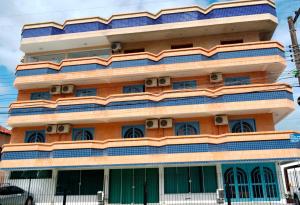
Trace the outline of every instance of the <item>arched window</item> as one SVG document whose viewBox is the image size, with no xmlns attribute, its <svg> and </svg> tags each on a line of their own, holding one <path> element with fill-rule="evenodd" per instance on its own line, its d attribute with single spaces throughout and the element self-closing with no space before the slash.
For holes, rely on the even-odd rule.
<svg viewBox="0 0 300 205">
<path fill-rule="evenodd" d="M 255 122 L 253 119 L 246 119 L 242 120 L 232 120 L 229 122 L 230 128 L 232 133 L 251 132 L 255 132 L 256 131 Z"/>
<path fill-rule="evenodd" d="M 199 134 L 199 122 L 183 122 L 181 123 L 176 123 L 175 128 L 175 132 L 176 136 L 189 135 L 195 135 Z"/>
<path fill-rule="evenodd" d="M 278 197 L 276 181 L 273 170 L 267 167 L 263 167 L 265 183 L 266 189 L 266 193 L 268 198 L 274 198 Z"/>
<path fill-rule="evenodd" d="M 122 129 L 122 137 L 125 138 L 141 138 L 145 136 L 144 131 L 145 133 L 145 129 L 144 125 L 136 125 L 134 126 L 124 126 Z"/>
<path fill-rule="evenodd" d="M 248 180 L 246 172 L 242 169 L 241 168 L 237 168 L 237 178 L 238 188 L 239 198 L 249 198 L 250 195 L 249 194 Z"/>
<path fill-rule="evenodd" d="M 251 173 L 251 177 L 252 187 L 253 197 L 256 198 L 264 198 L 263 188 L 262 175 L 261 177 L 260 167 L 257 167 L 253 169 Z"/>
<path fill-rule="evenodd" d="M 235 198 L 236 198 L 235 181 L 234 172 L 233 168 L 229 168 L 229 170 L 228 168 L 224 174 L 225 189 L 226 193 L 226 197 Z"/>
<path fill-rule="evenodd" d="M 25 139 L 25 143 L 44 143 L 45 141 L 45 131 L 41 130 L 42 131 L 27 131 L 26 134 Z"/>
<path fill-rule="evenodd" d="M 224 175 L 224 179 L 225 185 L 226 196 L 232 198 L 236 198 L 243 199 L 248 198 L 250 197 L 249 188 L 248 178 L 246 173 L 242 168 L 236 167 L 238 168 L 229 168 L 225 171 Z"/>
<path fill-rule="evenodd" d="M 93 140 L 94 138 L 94 128 L 73 128 L 72 134 L 73 136 L 73 141 L 89 140 Z"/>
</svg>

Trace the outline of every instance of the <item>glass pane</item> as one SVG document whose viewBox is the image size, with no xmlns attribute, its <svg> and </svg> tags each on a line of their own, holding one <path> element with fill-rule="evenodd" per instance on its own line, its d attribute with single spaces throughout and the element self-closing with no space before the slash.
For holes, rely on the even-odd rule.
<svg viewBox="0 0 300 205">
<path fill-rule="evenodd" d="M 205 166 L 203 167 L 204 183 L 204 192 L 207 193 L 215 193 L 217 189 L 217 178 L 216 167 L 214 166 Z"/>
<path fill-rule="evenodd" d="M 167 194 L 172 194 L 177 193 L 177 180 L 176 171 L 176 167 L 171 167 L 169 168 L 164 168 L 164 192 Z"/>
<path fill-rule="evenodd" d="M 122 200 L 121 188 L 122 188 L 121 184 L 122 184 L 121 170 L 119 169 L 111 169 L 109 175 L 109 203 L 120 203 Z"/>
<path fill-rule="evenodd" d="M 80 179 L 80 171 L 77 171 L 74 170 L 70 171 L 58 171 L 57 182 L 56 195 L 63 195 L 64 193 L 65 192 L 70 195 L 79 195 Z"/>
<path fill-rule="evenodd" d="M 187 167 L 178 167 L 177 170 L 177 187 L 178 193 L 188 193 L 190 192 L 189 179 L 189 168 Z"/>
<path fill-rule="evenodd" d="M 84 170 L 82 171 L 81 172 L 81 182 L 80 191 L 80 195 L 96 195 L 98 191 L 103 191 L 103 185 L 104 171 L 102 170 Z"/>
</svg>

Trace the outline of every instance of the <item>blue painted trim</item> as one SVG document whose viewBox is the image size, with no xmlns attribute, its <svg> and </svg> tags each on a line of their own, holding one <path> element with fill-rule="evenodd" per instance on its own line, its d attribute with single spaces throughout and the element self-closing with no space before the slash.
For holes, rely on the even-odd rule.
<svg viewBox="0 0 300 205">
<path fill-rule="evenodd" d="M 238 119 L 236 120 L 231 120 L 229 121 L 229 125 L 231 132 L 233 132 L 234 134 L 233 127 L 238 124 L 239 124 L 241 129 L 241 132 L 246 132 L 246 130 L 244 130 L 243 123 L 247 123 L 249 126 L 250 124 L 250 126 L 254 133 L 256 130 L 256 124 L 255 119 Z"/>
<path fill-rule="evenodd" d="M 239 160 L 209 161 L 203 161 L 183 162 L 177 162 L 157 163 L 145 163 L 125 164 L 120 164 L 100 165 L 86 165 L 66 166 L 58 166 L 38 167 L 26 167 L 18 168 L 20 167 L 2 168 L 0 166 L 0 170 L 10 171 L 15 170 L 33 170 L 58 169 L 71 169 L 69 168 L 78 169 L 98 168 L 119 167 L 129 167 L 127 166 L 134 167 L 143 167 L 147 166 L 148 167 L 164 165 L 173 166 L 177 165 L 181 166 L 186 165 L 198 165 L 211 164 L 209 165 L 220 163 L 241 163 L 268 162 L 285 161 L 296 160 L 300 160 L 299 156 L 298 158 L 283 158 L 263 159 L 257 159 Z"/>
<path fill-rule="evenodd" d="M 97 89 L 95 88 L 88 88 L 84 89 L 77 89 L 75 95 L 76 97 L 91 96 L 97 96 Z"/>
<path fill-rule="evenodd" d="M 46 100 L 50 100 L 51 98 L 51 96 L 49 92 L 32 92 L 30 95 L 30 100 L 39 100 L 43 99 Z"/>
<path fill-rule="evenodd" d="M 108 110 L 132 109 L 143 108 L 157 107 L 176 106 L 186 105 L 207 104 L 222 103 L 233 102 L 256 101 L 263 100 L 284 99 L 288 99 L 293 101 L 293 94 L 287 91 L 272 91 L 270 92 L 264 92 L 242 93 L 238 94 L 226 95 L 219 96 L 215 98 L 204 96 L 185 97 L 179 98 L 168 98 L 157 102 L 148 100 L 132 101 L 127 101 L 113 102 L 105 105 L 93 104 L 66 105 L 55 108 L 46 108 L 42 107 L 30 108 L 15 108 L 10 110 L 10 116 L 38 115 L 45 114 L 65 113 L 76 112 L 86 112 Z"/>
<path fill-rule="evenodd" d="M 268 13 L 276 17 L 276 12 L 275 8 L 270 5 L 266 4 L 261 4 L 259 5 L 252 5 L 235 7 L 227 8 L 217 8 L 213 10 L 206 14 L 199 11 L 181 12 L 176 13 L 164 14 L 155 19 L 148 17 L 144 16 L 131 18 L 117 19 L 113 20 L 107 24 L 99 22 L 93 22 L 70 24 L 66 25 L 63 29 L 56 28 L 51 26 L 47 27 L 30 29 L 24 29 L 22 32 L 22 38 L 29 38 L 34 37 L 65 34 L 72 33 L 87 32 L 92 31 L 112 29 L 133 27 L 137 27 L 149 25 L 153 25 L 170 23 L 183 22 L 221 18 L 238 16 L 251 15 L 263 14 Z"/>
<path fill-rule="evenodd" d="M 123 93 L 138 93 L 145 92 L 145 85 L 141 84 L 143 85 L 132 85 L 124 86 L 123 89 Z"/>
<path fill-rule="evenodd" d="M 39 133 L 42 137 L 42 142 L 45 142 L 46 141 L 45 134 L 45 130 L 29 130 L 31 131 L 26 131 L 25 134 L 24 143 L 33 143 L 37 142 L 37 139 Z M 31 136 L 34 135 L 34 142 L 29 141 Z"/>
<path fill-rule="evenodd" d="M 216 152 L 236 151 L 255 150 L 294 149 L 300 149 L 300 142 L 296 143 L 293 143 L 289 140 L 272 140 L 268 141 L 238 142 L 233 142 L 218 144 L 205 143 L 199 144 L 191 144 L 169 145 L 155 147 L 153 146 L 120 147 L 114 147 L 102 149 L 94 149 L 90 148 L 76 149 L 59 150 L 49 151 L 26 151 L 2 152 L 2 160 L 16 160 L 31 159 L 54 158 L 93 157 L 106 156 L 119 156 L 142 155 L 169 154 L 182 153 Z"/>
<path fill-rule="evenodd" d="M 248 76 L 244 77 L 226 77 L 224 80 L 224 85 L 227 86 L 243 85 L 251 84 L 250 83 L 250 77 L 246 77 Z"/>
<path fill-rule="evenodd" d="M 162 65 L 167 64 L 174 64 L 190 62 L 197 62 L 204 61 L 217 60 L 237 58 L 251 57 L 264 56 L 269 56 L 278 55 L 284 58 L 284 51 L 278 48 L 266 48 L 264 49 L 257 49 L 240 51 L 236 51 L 220 52 L 208 57 L 208 56 L 200 54 L 178 56 L 164 57 L 158 61 L 154 61 L 149 59 L 127 60 L 119 61 L 113 61 L 107 66 L 99 64 L 90 64 L 67 66 L 63 66 L 60 70 L 56 70 L 51 68 L 43 68 L 20 70 L 16 71 L 16 77 L 24 76 L 41 75 L 61 73 L 85 71 L 107 69 L 118 69 L 131 67 L 144 66 Z"/>
<path fill-rule="evenodd" d="M 187 81 L 173 82 L 172 84 L 172 88 L 175 89 L 179 90 L 182 89 L 188 89 L 197 88 L 197 81 L 195 80 L 191 80 L 193 81 Z"/>
<path fill-rule="evenodd" d="M 94 135 L 95 129 L 93 128 L 73 128 L 72 131 L 72 140 L 75 141 L 84 140 L 88 140 L 85 137 L 86 132 L 87 132 L 92 135 L 92 139 L 89 140 L 93 140 L 94 139 Z M 78 140 L 78 135 L 81 134 L 80 138 Z"/>
<path fill-rule="evenodd" d="M 141 137 L 145 137 L 145 125 L 132 125 L 128 126 L 123 126 L 122 129 L 122 138 L 128 138 L 130 137 L 126 137 L 125 135 L 128 130 L 132 129 L 132 132 L 133 136 L 131 137 L 130 138 L 139 138 L 142 136 L 137 136 L 136 130 L 139 131 L 141 131 L 143 136 Z"/>
<path fill-rule="evenodd" d="M 200 134 L 200 129 L 199 122 L 197 121 L 193 121 L 195 122 L 179 122 L 175 124 L 175 135 L 177 136 L 194 135 Z M 192 128 L 194 130 L 191 130 Z M 190 127 L 191 129 L 189 129 Z M 194 131 L 196 132 L 193 132 Z"/>
</svg>

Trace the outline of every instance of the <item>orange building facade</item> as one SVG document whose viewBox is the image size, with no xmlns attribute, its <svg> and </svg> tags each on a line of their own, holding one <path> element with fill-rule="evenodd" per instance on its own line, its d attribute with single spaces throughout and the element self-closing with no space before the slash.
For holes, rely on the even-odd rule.
<svg viewBox="0 0 300 205">
<path fill-rule="evenodd" d="M 270 0 L 241 0 L 214 4 L 207 8 L 192 7 L 163 10 L 154 15 L 146 12 L 115 15 L 108 19 L 94 18 L 68 20 L 62 25 L 53 22 L 25 25 L 22 32 L 21 49 L 25 54 L 21 64 L 17 66 L 15 86 L 19 91 L 17 100 L 11 104 L 8 123 L 12 128 L 11 143 L 3 146 L 1 168 L 17 178 L 18 172 L 37 171 L 45 174 L 47 180 L 51 182 L 50 196 L 59 197 L 67 189 L 72 196 L 96 195 L 97 191 L 104 191 L 105 204 L 142 204 L 146 197 L 150 204 L 180 204 L 187 199 L 193 204 L 212 203 L 219 199 L 220 190 L 229 191 L 233 202 L 271 201 L 284 203 L 284 188 L 278 172 L 280 163 L 300 158 L 299 143 L 290 141 L 293 131 L 275 131 L 275 125 L 294 110 L 292 89 L 289 85 L 276 82 L 286 66 L 283 44 L 270 40 L 277 25 L 275 3 Z"/>
</svg>

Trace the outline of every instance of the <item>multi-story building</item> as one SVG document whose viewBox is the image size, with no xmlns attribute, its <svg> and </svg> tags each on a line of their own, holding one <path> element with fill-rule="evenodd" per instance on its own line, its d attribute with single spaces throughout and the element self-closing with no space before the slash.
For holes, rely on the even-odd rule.
<svg viewBox="0 0 300 205">
<path fill-rule="evenodd" d="M 11 131 L 7 129 L 4 127 L 0 126 L 0 152 L 1 150 L 3 145 L 9 143 L 11 134 Z M 5 174 L 4 172 L 0 170 L 0 184 L 3 183 Z M 1 162 L 1 157 L 0 160 Z"/>
<path fill-rule="evenodd" d="M 47 193 L 55 198 L 66 192 L 74 197 L 96 194 L 99 190 L 104 191 L 106 204 L 139 204 L 146 200 L 153 204 L 216 203 L 216 190 L 226 188 L 232 202 L 267 202 L 285 203 L 283 182 L 279 173 L 280 162 L 298 159 L 300 142 L 290 141 L 291 131 L 275 131 L 275 125 L 295 109 L 290 85 L 275 82 L 286 67 L 283 44 L 270 40 L 277 25 L 275 3 L 271 0 L 242 0 L 214 4 L 207 8 L 191 7 L 162 10 L 155 15 L 145 12 L 115 15 L 108 19 L 92 18 L 69 20 L 62 25 L 53 22 L 25 25 L 22 32 L 21 49 L 25 54 L 21 64 L 17 66 L 15 86 L 19 90 L 17 101 L 11 104 L 8 122 L 12 129 L 11 143 L 3 146 L 1 168 L 10 171 L 10 178 L 19 179 L 26 170 L 39 174 L 31 179 L 44 178 L 48 182 L 33 188 L 42 192 L 47 183 Z"/>
</svg>

